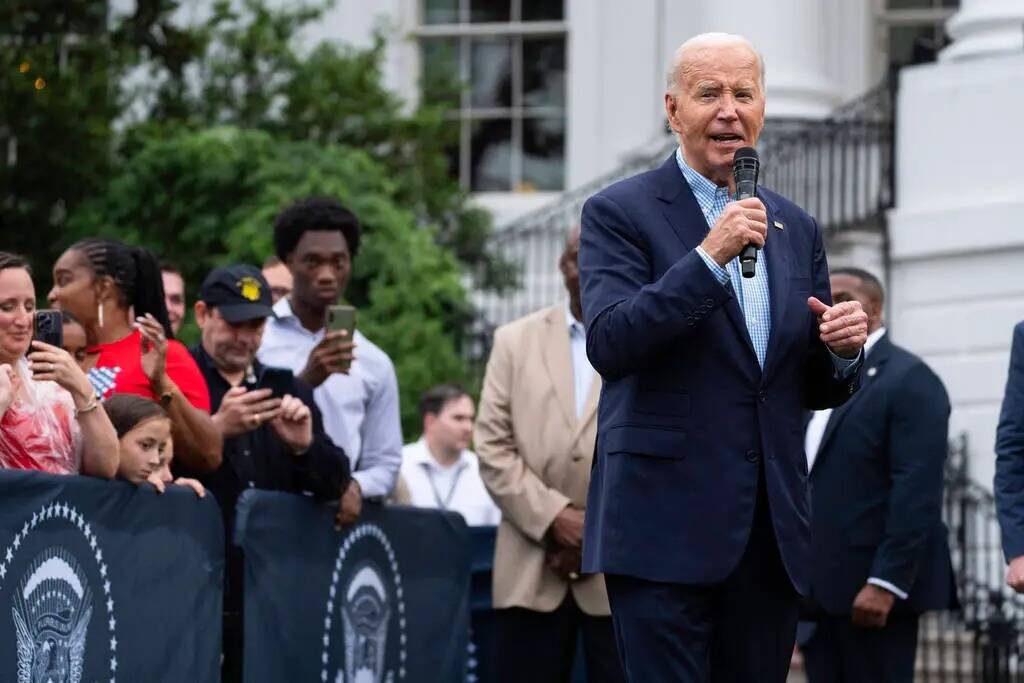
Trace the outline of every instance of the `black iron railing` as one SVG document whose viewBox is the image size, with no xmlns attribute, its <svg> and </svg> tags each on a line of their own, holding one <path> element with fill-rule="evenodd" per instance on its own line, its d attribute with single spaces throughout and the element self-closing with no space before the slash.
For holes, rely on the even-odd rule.
<svg viewBox="0 0 1024 683">
<path fill-rule="evenodd" d="M 992 493 L 968 475 L 966 436 L 960 435 L 951 445 L 946 471 L 943 515 L 950 532 L 950 542 L 957 587 L 962 608 L 957 612 L 928 615 L 922 622 L 919 636 L 918 669 L 916 680 L 928 683 L 1013 683 L 1024 679 L 1024 598 L 1011 591 L 1004 583 L 1005 564 L 1001 548 L 1001 539 Z"/>
</svg>

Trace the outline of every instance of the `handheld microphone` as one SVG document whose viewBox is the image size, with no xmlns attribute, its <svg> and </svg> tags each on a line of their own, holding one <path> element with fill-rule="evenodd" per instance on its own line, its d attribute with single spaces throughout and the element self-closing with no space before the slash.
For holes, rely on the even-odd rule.
<svg viewBox="0 0 1024 683">
<path fill-rule="evenodd" d="M 736 190 L 735 200 L 739 200 L 756 196 L 757 181 L 759 172 L 759 158 L 755 149 L 751 147 L 743 147 L 734 152 L 733 173 Z M 755 274 L 758 248 L 749 243 L 740 254 L 741 273 L 744 278 L 753 278 Z"/>
</svg>

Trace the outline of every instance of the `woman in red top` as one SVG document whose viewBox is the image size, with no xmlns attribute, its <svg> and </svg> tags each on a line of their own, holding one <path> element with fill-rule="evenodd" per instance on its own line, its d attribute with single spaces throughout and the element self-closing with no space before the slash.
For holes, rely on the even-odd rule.
<svg viewBox="0 0 1024 683">
<path fill-rule="evenodd" d="M 99 404 L 86 376 L 66 351 L 39 341 L 32 341 L 36 296 L 27 263 L 19 257 L 0 251 L 0 467 L 39 470 L 56 474 L 84 474 L 112 478 L 118 469 L 118 443 L 116 433 L 103 407 Z"/>
<path fill-rule="evenodd" d="M 154 255 L 140 247 L 131 247 L 113 240 L 90 238 L 74 244 L 61 255 L 53 269 L 54 286 L 48 297 L 53 305 L 72 314 L 85 330 L 88 343 L 84 363 L 97 394 L 104 399 L 114 393 L 132 393 L 157 401 L 164 407 L 171 420 L 173 438 L 180 461 L 189 468 L 201 471 L 214 471 L 220 466 L 222 454 L 222 439 L 209 414 L 209 394 L 203 376 L 185 347 L 173 339 L 164 300 L 161 271 Z"/>
</svg>

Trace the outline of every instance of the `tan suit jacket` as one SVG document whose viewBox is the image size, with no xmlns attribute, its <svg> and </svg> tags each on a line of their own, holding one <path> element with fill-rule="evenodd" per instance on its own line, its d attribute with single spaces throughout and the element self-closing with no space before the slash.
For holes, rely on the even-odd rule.
<svg viewBox="0 0 1024 683">
<path fill-rule="evenodd" d="M 503 514 L 497 537 L 493 577 L 493 600 L 495 608 L 522 607 L 547 613 L 559 607 L 570 587 L 577 605 L 588 615 L 610 614 L 603 575 L 586 576 L 570 584 L 545 565 L 545 536 L 556 515 L 569 503 L 585 507 L 596 434 L 596 411 L 601 379 L 595 374 L 581 418 L 577 420 L 571 351 L 565 306 L 553 306 L 498 328 L 486 372 L 475 429 L 475 445 L 479 457 L 481 478 Z"/>
</svg>

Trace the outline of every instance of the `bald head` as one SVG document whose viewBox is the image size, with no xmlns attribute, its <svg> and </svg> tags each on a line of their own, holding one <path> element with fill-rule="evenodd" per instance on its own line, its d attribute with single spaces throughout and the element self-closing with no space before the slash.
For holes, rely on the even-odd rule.
<svg viewBox="0 0 1024 683">
<path fill-rule="evenodd" d="M 566 250 L 574 249 L 578 250 L 581 234 L 581 226 L 575 225 L 567 231 L 565 246 Z"/>
<path fill-rule="evenodd" d="M 570 302 L 570 309 L 575 317 L 582 322 L 582 314 L 578 262 L 581 232 L 580 226 L 576 225 L 567 232 L 565 247 L 559 261 L 559 268 L 562 273 Z"/>
<path fill-rule="evenodd" d="M 719 32 L 708 32 L 692 37 L 679 46 L 674 53 L 669 65 L 666 76 L 666 86 L 669 93 L 676 93 L 683 78 L 693 70 L 695 63 L 709 51 L 721 49 L 736 48 L 749 52 L 751 58 L 755 64 L 760 80 L 759 84 L 763 92 L 765 69 L 763 59 L 751 42 L 743 36 Z"/>
</svg>

